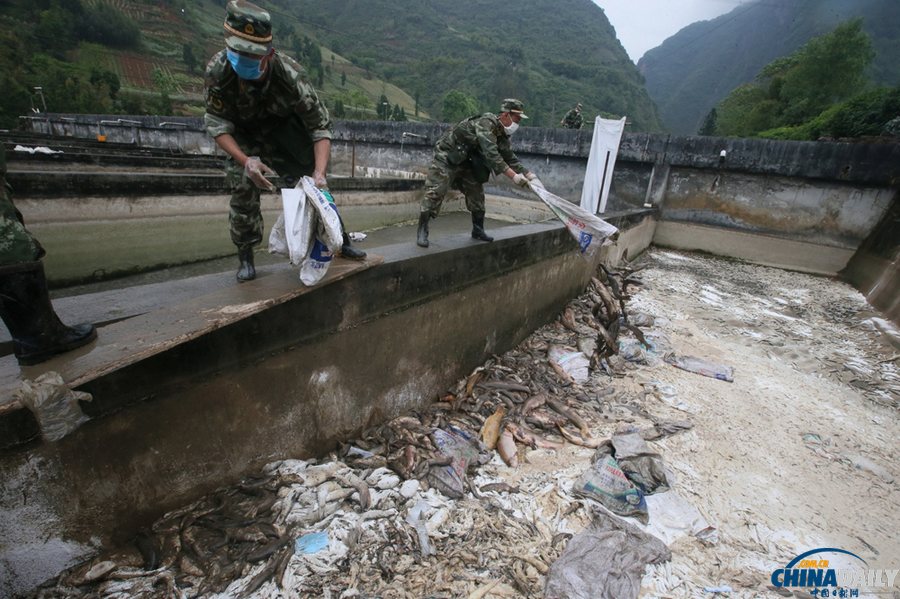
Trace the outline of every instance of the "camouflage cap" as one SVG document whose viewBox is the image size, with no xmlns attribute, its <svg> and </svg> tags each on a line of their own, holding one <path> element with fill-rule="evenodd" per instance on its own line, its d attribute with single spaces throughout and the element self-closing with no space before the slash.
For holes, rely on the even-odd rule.
<svg viewBox="0 0 900 599">
<path fill-rule="evenodd" d="M 530 118 L 524 114 L 524 105 L 522 101 L 512 98 L 508 98 L 503 100 L 501 107 L 501 112 L 509 112 L 514 114 L 518 114 L 521 118 L 525 119 Z"/>
<path fill-rule="evenodd" d="M 267 11 L 256 5 L 245 0 L 230 0 L 227 5 L 224 25 L 226 46 L 233 50 L 258 55 L 264 55 L 268 53 L 272 43 L 272 31 L 270 15 Z"/>
</svg>

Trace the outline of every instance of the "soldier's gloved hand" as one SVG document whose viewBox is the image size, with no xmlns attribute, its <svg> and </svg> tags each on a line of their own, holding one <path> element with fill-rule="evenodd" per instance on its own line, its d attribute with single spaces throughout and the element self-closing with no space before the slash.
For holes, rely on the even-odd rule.
<svg viewBox="0 0 900 599">
<path fill-rule="evenodd" d="M 262 162 L 259 158 L 254 156 L 248 158 L 244 165 L 244 176 L 250 178 L 260 189 L 264 189 L 270 191 L 275 191 L 275 185 L 265 178 L 265 175 L 269 174 L 278 176 L 276 172 Z"/>
<path fill-rule="evenodd" d="M 320 189 L 327 189 L 328 187 L 326 178 L 324 173 L 318 171 L 314 171 L 312 177 L 314 181 L 315 186 Z"/>
<path fill-rule="evenodd" d="M 528 187 L 528 180 L 525 175 L 520 173 L 516 173 L 512 179 L 513 183 L 521 187 L 526 188 Z"/>
<path fill-rule="evenodd" d="M 531 184 L 533 186 L 544 188 L 543 184 L 534 173 L 528 172 L 525 176 Z"/>
</svg>

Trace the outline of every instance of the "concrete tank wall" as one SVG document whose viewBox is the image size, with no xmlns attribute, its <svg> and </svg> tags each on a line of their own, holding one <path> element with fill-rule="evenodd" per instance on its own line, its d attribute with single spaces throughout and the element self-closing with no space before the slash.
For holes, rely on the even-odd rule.
<svg viewBox="0 0 900 599">
<path fill-rule="evenodd" d="M 826 274 L 837 274 L 886 213 L 900 180 L 900 143 L 791 142 L 770 140 L 697 137 L 625 132 L 622 139 L 607 210 L 616 211 L 651 204 L 661 210 L 661 236 L 654 242 L 678 248 L 716 251 L 722 244 L 710 242 L 707 233 L 740 232 L 749 241 L 747 253 L 736 246 L 725 254 L 753 261 L 759 250 L 770 251 L 773 243 L 783 255 L 782 266 Z M 343 121 L 335 122 L 332 172 L 344 175 L 359 174 L 363 167 L 424 175 L 430 161 L 433 144 L 449 125 L 437 123 Z M 27 126 L 39 131 L 91 137 L 101 128 L 111 141 L 149 144 L 181 151 L 214 152 L 198 118 L 125 117 L 121 119 L 83 115 L 46 115 L 24 119 Z M 513 146 L 525 165 L 539 175 L 549 189 L 574 202 L 579 202 L 592 132 L 524 127 L 513 138 Z M 795 242 L 823 247 L 834 259 L 812 266 L 790 250 Z M 528 192 L 513 188 L 503 176 L 488 183 L 487 193 L 536 201 Z M 748 235 L 759 236 L 755 247 Z"/>
<path fill-rule="evenodd" d="M 180 328 L 197 313 L 222 308 L 222 303 L 206 307 L 204 297 L 184 306 L 168 308 L 164 319 L 154 313 L 108 325 L 101 339 L 139 339 L 152 329 L 171 327 L 167 334 L 177 341 L 165 351 L 126 366 L 71 364 L 71 369 L 88 368 L 92 377 L 77 387 L 94 395 L 92 401 L 81 405 L 92 420 L 57 443 L 32 442 L 0 453 L 0 596 L 26 590 L 90 554 L 99 541 L 125 542 L 141 527 L 168 510 L 218 486 L 235 481 L 273 459 L 322 455 L 359 430 L 429 402 L 491 355 L 505 352 L 558 313 L 568 300 L 583 289 L 597 264 L 578 255 L 576 244 L 559 224 L 510 226 L 498 231 L 493 244 L 473 244 L 467 235 L 445 241 L 443 251 L 422 252 L 410 244 L 384 247 L 385 263 L 297 296 L 295 273 L 286 268 L 247 286 L 235 286 L 215 297 L 262 308 L 196 338 Z M 622 230 L 623 250 L 600 258 L 613 262 L 628 247 L 634 256 L 649 244 L 654 219 L 647 214 Z M 27 429 L 20 423 L 4 430 L 2 423 L 28 410 L 0 404 L 0 429 L 12 434 Z M 0 359 L 6 389 L 16 381 L 10 357 Z M 274 302 L 270 291 L 292 294 L 286 302 Z M 113 346 L 92 351 L 90 357 L 118 351 Z"/>
</svg>

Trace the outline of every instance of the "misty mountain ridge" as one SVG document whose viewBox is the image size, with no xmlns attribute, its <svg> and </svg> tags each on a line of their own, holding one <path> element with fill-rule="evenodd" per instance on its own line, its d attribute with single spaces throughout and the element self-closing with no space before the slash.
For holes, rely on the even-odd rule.
<svg viewBox="0 0 900 599">
<path fill-rule="evenodd" d="M 792 53 L 812 38 L 832 30 L 839 24 L 853 18 L 862 18 L 864 30 L 870 35 L 876 55 L 870 73 L 873 83 L 890 86 L 900 84 L 900 2 L 893 0 L 759 0 L 740 6 L 718 18 L 689 25 L 644 55 L 638 63 L 638 69 L 645 78 L 647 91 L 656 104 L 665 127 L 677 134 L 695 134 L 709 111 L 739 85 L 753 81 L 761 69 L 775 59 Z"/>
</svg>

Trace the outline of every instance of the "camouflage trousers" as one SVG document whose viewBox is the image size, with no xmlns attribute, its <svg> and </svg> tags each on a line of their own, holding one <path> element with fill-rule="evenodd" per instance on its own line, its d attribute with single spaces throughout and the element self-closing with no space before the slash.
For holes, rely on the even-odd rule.
<svg viewBox="0 0 900 599">
<path fill-rule="evenodd" d="M 14 206 L 9 188 L 4 179 L 0 176 L 0 266 L 33 262 L 42 258 L 45 252 L 39 242 L 26 230 L 21 213 Z"/>
<path fill-rule="evenodd" d="M 278 128 L 264 135 L 252 135 L 236 132 L 233 137 L 247 156 L 258 156 L 264 164 L 276 171 L 282 180 L 275 186 L 292 186 L 300 177 L 312 175 L 314 168 L 314 158 L 311 139 L 300 123 L 291 119 Z M 260 189 L 248 178 L 244 176 L 244 168 L 230 158 L 226 160 L 225 170 L 226 180 L 231 191 L 229 219 L 231 240 L 240 249 L 252 248 L 262 242 L 264 225 L 260 205 Z"/>
<path fill-rule="evenodd" d="M 428 212 L 433 219 L 439 215 L 441 206 L 447 193 L 452 189 L 460 191 L 464 194 L 467 208 L 470 212 L 485 212 L 485 197 L 483 183 L 479 181 L 467 162 L 456 166 L 452 166 L 442 159 L 435 156 L 429 168 L 425 185 L 425 195 L 421 204 L 421 212 Z"/>
</svg>

